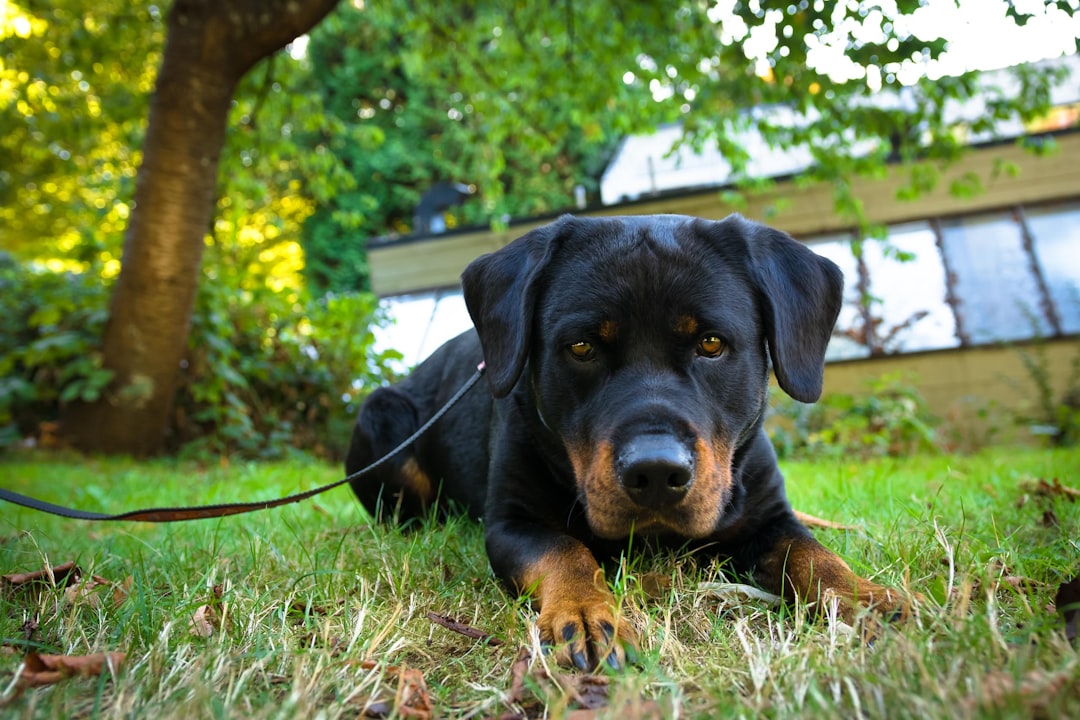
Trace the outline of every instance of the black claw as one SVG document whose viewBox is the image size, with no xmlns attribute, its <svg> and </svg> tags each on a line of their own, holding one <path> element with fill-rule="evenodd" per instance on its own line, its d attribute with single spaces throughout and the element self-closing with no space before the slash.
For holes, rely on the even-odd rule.
<svg viewBox="0 0 1080 720">
<path fill-rule="evenodd" d="M 577 668 L 583 671 L 587 671 L 591 668 L 584 653 L 578 651 L 572 653 L 571 656 L 572 661 Z"/>
<path fill-rule="evenodd" d="M 903 620 L 904 615 L 902 610 L 896 610 L 889 619 L 889 623 L 897 623 Z"/>
<path fill-rule="evenodd" d="M 568 642 L 572 641 L 575 637 L 577 633 L 576 628 L 572 623 L 568 623 L 562 628 L 561 633 L 562 637 L 564 641 Z"/>
<path fill-rule="evenodd" d="M 635 648 L 630 645 L 624 646 L 624 650 L 626 661 L 629 665 L 636 666 L 640 665 L 638 653 Z"/>
<path fill-rule="evenodd" d="M 622 667 L 618 659 L 617 653 L 613 651 L 609 653 L 607 659 L 607 663 L 610 668 L 615 671 L 620 671 Z"/>
</svg>

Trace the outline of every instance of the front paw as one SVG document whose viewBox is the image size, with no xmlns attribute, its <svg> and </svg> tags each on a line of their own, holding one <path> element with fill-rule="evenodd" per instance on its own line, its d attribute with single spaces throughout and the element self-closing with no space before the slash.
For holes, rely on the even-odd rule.
<svg viewBox="0 0 1080 720">
<path fill-rule="evenodd" d="M 872 637 L 877 636 L 885 623 L 903 623 L 908 621 L 913 615 L 917 606 L 925 602 L 925 598 L 920 594 L 916 593 L 909 595 L 892 588 L 885 587 L 853 575 L 849 583 L 823 589 L 820 595 L 818 611 L 827 614 L 835 612 L 838 617 L 849 624 L 857 624 L 861 626 L 863 634 Z"/>
<path fill-rule="evenodd" d="M 626 621 L 615 612 L 615 600 L 609 593 L 593 592 L 583 596 L 558 599 L 544 603 L 537 621 L 541 643 L 552 650 L 558 663 L 589 672 L 604 663 L 614 671 L 638 662 L 636 637 Z"/>
</svg>

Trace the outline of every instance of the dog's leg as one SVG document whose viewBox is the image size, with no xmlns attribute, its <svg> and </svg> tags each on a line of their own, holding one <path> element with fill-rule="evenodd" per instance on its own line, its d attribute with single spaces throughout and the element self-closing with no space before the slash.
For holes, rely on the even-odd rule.
<svg viewBox="0 0 1080 720">
<path fill-rule="evenodd" d="M 400 522 L 416 517 L 422 517 L 436 500 L 438 488 L 421 467 L 414 453 L 407 449 L 391 461 L 369 474 L 351 481 L 352 488 L 369 513 L 379 521 L 396 520 Z M 408 396 L 396 388 L 382 388 L 375 391 L 368 397 L 360 411 L 354 428 L 346 461 L 346 473 L 352 474 L 387 454 L 413 433 L 418 427 L 417 410 Z"/>
<path fill-rule="evenodd" d="M 807 534 L 797 532 L 783 537 L 759 559 L 755 575 L 757 581 L 767 590 L 782 595 L 789 600 L 796 597 L 810 604 L 817 613 L 830 612 L 830 606 L 835 604 L 838 616 L 846 622 L 854 623 L 861 609 L 868 608 L 889 621 L 904 620 L 911 611 L 911 601 L 896 590 L 879 585 L 856 575 L 842 559 Z M 874 633 L 868 626 L 867 631 Z"/>
<path fill-rule="evenodd" d="M 593 554 L 580 541 L 564 535 L 552 535 L 548 530 L 537 528 L 531 534 L 528 528 L 517 526 L 509 534 L 504 527 L 494 526 L 487 529 L 488 553 L 497 574 L 523 596 L 530 596 L 540 612 L 537 622 L 542 644 L 554 648 L 556 660 L 562 665 L 573 665 L 583 670 L 590 670 L 603 663 L 614 669 L 637 662 L 635 635 L 626 622 L 620 618 L 615 599 Z"/>
</svg>

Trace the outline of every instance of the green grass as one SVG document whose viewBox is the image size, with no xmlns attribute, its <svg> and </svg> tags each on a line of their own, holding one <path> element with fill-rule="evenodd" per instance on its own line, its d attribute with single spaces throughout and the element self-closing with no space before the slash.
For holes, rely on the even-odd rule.
<svg viewBox="0 0 1080 720">
<path fill-rule="evenodd" d="M 370 524 L 346 487 L 299 505 L 225 519 L 169 525 L 84 523 L 0 504 L 0 574 L 30 571 L 69 561 L 118 585 L 131 578 L 126 594 L 104 585 L 81 599 L 54 587 L 38 593 L 7 592 L 0 599 L 0 688 L 7 702 L 0 713 L 21 717 L 354 718 L 379 699 L 392 709 L 400 665 L 421 671 L 438 717 L 493 717 L 516 712 L 559 718 L 578 706 L 558 667 L 543 678 L 544 658 L 534 659 L 516 704 L 507 703 L 518 649 L 535 645 L 529 607 L 502 592 L 488 570 L 480 527 L 463 520 L 407 532 Z M 918 590 L 930 598 L 917 617 L 868 645 L 835 623 L 807 620 L 804 608 L 774 609 L 760 601 L 720 598 L 701 585 L 718 579 L 718 569 L 682 556 L 636 559 L 608 572 L 642 642 L 642 667 L 575 689 L 600 704 L 595 717 L 1080 717 L 1080 661 L 1064 637 L 1060 618 L 1048 610 L 1058 585 L 1080 572 L 1080 502 L 1023 491 L 1025 480 L 1058 478 L 1065 485 L 1080 486 L 1080 450 L 997 450 L 976 455 L 859 462 L 785 463 L 790 498 L 800 510 L 861 529 L 814 531 L 861 573 L 883 583 Z M 0 461 L 0 486 L 90 510 L 121 511 L 136 507 L 251 500 L 293 493 L 337 478 L 338 468 L 304 463 L 220 466 L 16 454 Z M 126 652 L 127 660 L 115 678 L 75 679 L 17 694 L 12 684 L 26 650 L 42 653 Z M 451 632 L 427 619 L 428 611 L 446 615 L 506 640 L 498 647 Z M 192 632 L 191 619 L 205 604 L 214 608 L 219 628 L 208 638 Z"/>
</svg>

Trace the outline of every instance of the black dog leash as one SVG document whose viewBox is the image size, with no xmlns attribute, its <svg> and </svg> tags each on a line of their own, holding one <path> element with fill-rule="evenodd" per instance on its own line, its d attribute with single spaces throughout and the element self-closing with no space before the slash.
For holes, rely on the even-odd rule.
<svg viewBox="0 0 1080 720">
<path fill-rule="evenodd" d="M 332 489 L 372 472 L 408 447 L 427 431 L 444 415 L 479 381 L 485 370 L 484 363 L 480 363 L 475 373 L 434 415 L 409 437 L 388 453 L 367 466 L 341 479 L 314 489 L 272 500 L 252 502 L 183 507 L 150 508 L 117 514 L 105 514 L 68 508 L 0 488 L 0 499 L 28 508 L 67 518 L 91 521 L 130 521 L 163 523 L 229 516 L 272 508 L 304 500 Z"/>
</svg>

